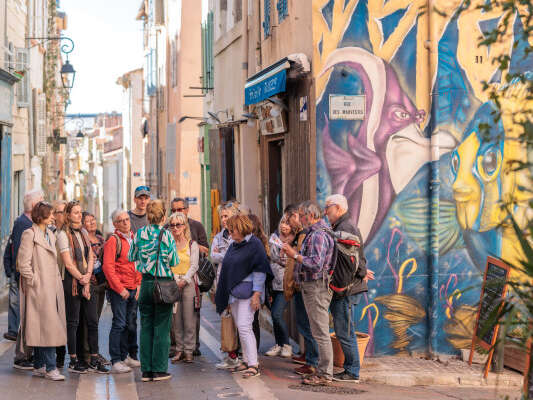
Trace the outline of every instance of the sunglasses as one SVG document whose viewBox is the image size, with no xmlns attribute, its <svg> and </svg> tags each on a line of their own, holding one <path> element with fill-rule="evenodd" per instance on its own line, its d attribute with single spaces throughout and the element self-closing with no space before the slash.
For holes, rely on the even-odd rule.
<svg viewBox="0 0 533 400">
<path fill-rule="evenodd" d="M 169 224 L 169 227 L 172 228 L 176 228 L 180 226 L 184 226 L 186 225 L 182 223 L 172 224 L 173 223 Z"/>
<path fill-rule="evenodd" d="M 150 192 L 150 188 L 146 186 L 140 186 L 136 188 L 135 191 L 139 191 L 142 190 Z"/>
<path fill-rule="evenodd" d="M 187 210 L 187 207 L 181 207 L 183 208 L 178 208 L 170 210 L 174 213 L 177 212 L 184 212 L 182 211 Z"/>
</svg>

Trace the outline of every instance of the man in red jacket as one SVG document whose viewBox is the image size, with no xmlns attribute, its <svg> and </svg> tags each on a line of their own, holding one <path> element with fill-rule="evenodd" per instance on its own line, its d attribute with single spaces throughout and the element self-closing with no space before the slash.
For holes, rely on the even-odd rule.
<svg viewBox="0 0 533 400">
<path fill-rule="evenodd" d="M 120 209 L 112 212 L 112 219 L 115 230 L 104 245 L 103 262 L 103 270 L 110 288 L 109 297 L 113 314 L 112 325 L 109 338 L 109 349 L 112 365 L 111 373 L 123 373 L 130 372 L 132 367 L 139 367 L 140 363 L 137 358 L 136 323 L 137 303 L 141 281 L 141 275 L 135 268 L 135 263 L 128 260 L 128 254 L 133 238 L 130 225 L 130 217 L 126 211 Z M 131 343 L 134 337 L 136 343 Z M 136 349 L 132 353 L 132 348 Z"/>
</svg>

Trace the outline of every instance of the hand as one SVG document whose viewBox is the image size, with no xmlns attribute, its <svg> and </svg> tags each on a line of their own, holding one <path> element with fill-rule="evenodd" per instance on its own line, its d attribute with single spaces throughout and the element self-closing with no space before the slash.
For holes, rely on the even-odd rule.
<svg viewBox="0 0 533 400">
<path fill-rule="evenodd" d="M 179 281 L 178 279 L 177 286 L 181 289 L 182 289 L 188 284 L 186 280 L 180 279 Z"/>
<path fill-rule="evenodd" d="M 200 245 L 198 245 L 199 249 L 199 252 L 203 254 L 208 255 L 209 249 L 207 247 Z"/>
<path fill-rule="evenodd" d="M 140 291 L 140 286 L 138 286 L 136 290 L 135 299 L 137 301 L 139 297 Z"/>
<path fill-rule="evenodd" d="M 127 289 L 123 289 L 123 290 L 120 294 L 121 297 L 125 300 L 127 300 L 129 298 L 129 294 L 130 295 L 128 290 Z"/>
<path fill-rule="evenodd" d="M 260 309 L 261 305 L 260 302 L 260 298 L 261 292 L 254 292 L 254 293 L 251 299 L 251 307 L 254 312 Z"/>
<path fill-rule="evenodd" d="M 296 250 L 291 246 L 289 244 L 285 243 L 282 248 L 282 249 L 288 257 L 293 258 L 294 258 L 295 255 L 298 254 Z"/>
<path fill-rule="evenodd" d="M 90 284 L 87 284 L 83 286 L 82 295 L 88 300 L 90 300 L 91 295 L 90 292 Z"/>
<path fill-rule="evenodd" d="M 82 275 L 79 281 L 81 285 L 86 285 L 90 282 L 91 274 L 87 274 L 89 273 Z"/>
<path fill-rule="evenodd" d="M 369 269 L 367 269 L 367 273 L 364 279 L 364 282 L 368 282 L 368 280 L 374 280 L 375 278 L 374 271 Z"/>
</svg>

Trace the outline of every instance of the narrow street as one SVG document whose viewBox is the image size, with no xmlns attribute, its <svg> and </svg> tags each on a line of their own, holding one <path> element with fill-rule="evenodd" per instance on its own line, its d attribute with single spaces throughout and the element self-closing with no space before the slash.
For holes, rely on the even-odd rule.
<svg viewBox="0 0 533 400">
<path fill-rule="evenodd" d="M 126 400 L 148 399 L 152 400 L 175 399 L 185 400 L 214 399 L 295 400 L 303 399 L 308 400 L 333 399 L 387 400 L 392 399 L 448 400 L 452 399 L 471 400 L 482 400 L 503 399 L 508 395 L 510 400 L 520 398 L 518 393 L 506 390 L 497 392 L 493 389 L 440 387 L 401 387 L 365 384 L 337 384 L 328 388 L 321 388 L 314 392 L 300 385 L 300 378 L 291 371 L 294 365 L 281 358 L 261 357 L 262 375 L 258 378 L 246 380 L 214 367 L 221 357 L 219 349 L 219 336 L 220 322 L 211 303 L 206 298 L 202 310 L 201 345 L 202 356 L 196 359 L 193 364 L 169 364 L 169 371 L 174 377 L 169 381 L 145 383 L 140 381 L 140 373 L 137 369 L 134 374 L 102 375 L 91 373 L 80 375 L 69 373 L 65 367 L 66 382 L 53 382 L 31 376 L 31 371 L 20 371 L 12 367 L 14 343 L 3 339 L 0 343 L 0 388 L 2 388 L 1 399 L 45 400 L 49 399 L 60 400 Z M 110 306 L 106 305 L 100 321 L 100 349 L 103 356 L 108 357 L 108 334 L 111 322 Z M 261 344 L 260 353 L 264 353 L 272 345 L 274 340 L 271 334 L 264 330 L 261 334 Z M 3 311 L 0 315 L 0 331 L 7 326 L 7 313 Z"/>
</svg>

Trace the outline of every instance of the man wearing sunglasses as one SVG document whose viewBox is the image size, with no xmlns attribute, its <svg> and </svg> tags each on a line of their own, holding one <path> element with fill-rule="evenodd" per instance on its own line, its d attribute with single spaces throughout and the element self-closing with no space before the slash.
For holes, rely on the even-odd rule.
<svg viewBox="0 0 533 400">
<path fill-rule="evenodd" d="M 128 211 L 128 214 L 130 218 L 131 230 L 133 232 L 134 236 L 138 230 L 148 224 L 146 212 L 147 206 L 150 200 L 150 188 L 147 186 L 138 186 L 135 190 L 134 195 L 135 209 Z"/>
</svg>

